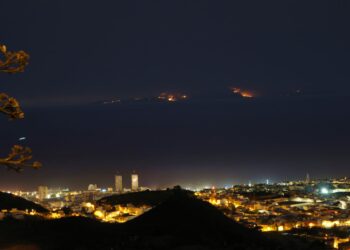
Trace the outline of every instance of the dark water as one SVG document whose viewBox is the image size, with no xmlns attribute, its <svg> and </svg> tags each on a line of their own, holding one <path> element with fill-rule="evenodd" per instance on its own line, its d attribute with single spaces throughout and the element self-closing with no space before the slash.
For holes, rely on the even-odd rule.
<svg viewBox="0 0 350 250">
<path fill-rule="evenodd" d="M 350 123 L 349 98 L 310 98 L 292 97 L 287 99 L 265 99 L 226 101 L 196 101 L 181 103 L 138 103 L 128 104 L 68 106 L 39 108 L 27 108 L 26 120 L 8 122 L 3 118 L 1 125 L 4 129 L 1 148 L 5 152 L 19 137 L 26 136 L 24 143 L 32 147 L 36 157 L 44 163 L 45 167 L 38 172 L 27 171 L 21 176 L 5 172 L 0 177 L 1 187 L 14 186 L 27 187 L 36 186 L 40 183 L 57 186 L 84 187 L 90 183 L 96 183 L 102 186 L 113 186 L 113 174 L 118 171 L 125 175 L 127 185 L 131 170 L 139 171 L 141 184 L 147 186 L 165 186 L 179 183 L 183 185 L 224 185 L 251 180 L 261 181 L 267 178 L 277 180 L 303 178 L 307 172 L 313 177 L 337 176 L 347 174 L 347 168 L 349 163 L 350 137 L 349 127 Z"/>
</svg>

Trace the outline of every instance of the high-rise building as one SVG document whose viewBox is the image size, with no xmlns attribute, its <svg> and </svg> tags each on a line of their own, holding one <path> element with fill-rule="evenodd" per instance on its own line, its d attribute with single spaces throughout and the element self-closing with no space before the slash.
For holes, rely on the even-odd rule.
<svg viewBox="0 0 350 250">
<path fill-rule="evenodd" d="M 305 181 L 308 185 L 310 182 L 310 177 L 308 172 L 306 175 L 306 179 Z"/>
<path fill-rule="evenodd" d="M 38 198 L 41 202 L 42 201 L 47 198 L 48 194 L 48 187 L 46 186 L 39 186 L 38 189 Z"/>
<path fill-rule="evenodd" d="M 115 191 L 120 193 L 123 192 L 122 177 L 121 175 L 115 175 Z"/>
<path fill-rule="evenodd" d="M 138 175 L 134 173 L 131 175 L 131 190 L 133 191 L 137 191 L 138 189 Z"/>
</svg>

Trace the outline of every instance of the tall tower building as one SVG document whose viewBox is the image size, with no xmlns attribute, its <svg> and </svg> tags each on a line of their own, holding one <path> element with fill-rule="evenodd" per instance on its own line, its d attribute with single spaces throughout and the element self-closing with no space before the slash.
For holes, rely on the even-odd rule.
<svg viewBox="0 0 350 250">
<path fill-rule="evenodd" d="M 310 177 L 308 172 L 306 175 L 306 180 L 305 181 L 307 184 L 310 183 Z"/>
<path fill-rule="evenodd" d="M 131 175 L 131 190 L 133 191 L 137 191 L 138 189 L 138 175 L 134 173 Z"/>
<path fill-rule="evenodd" d="M 123 192 L 122 177 L 121 175 L 115 175 L 115 191 L 120 193 Z"/>
<path fill-rule="evenodd" d="M 47 198 L 48 194 L 48 187 L 46 186 L 39 186 L 38 189 L 38 198 L 41 202 L 42 201 Z"/>
</svg>

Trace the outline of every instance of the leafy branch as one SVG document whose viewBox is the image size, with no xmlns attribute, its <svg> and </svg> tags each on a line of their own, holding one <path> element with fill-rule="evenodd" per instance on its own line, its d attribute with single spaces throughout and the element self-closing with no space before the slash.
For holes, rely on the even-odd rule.
<svg viewBox="0 0 350 250">
<path fill-rule="evenodd" d="M 0 71 L 3 72 L 8 73 L 12 73 L 23 72 L 25 67 L 28 65 L 29 57 L 27 53 L 23 51 L 19 51 L 15 52 L 7 51 L 7 49 L 5 45 L 0 44 Z"/>
<path fill-rule="evenodd" d="M 14 145 L 12 148 L 11 152 L 9 154 L 6 158 L 0 158 L 0 165 L 4 165 L 5 166 L 9 169 L 15 170 L 15 171 L 19 172 L 25 167 L 29 167 L 37 169 L 41 167 L 42 165 L 40 162 L 36 161 L 32 162 L 32 151 L 29 147 L 25 147 L 18 145 Z"/>
<path fill-rule="evenodd" d="M 11 97 L 4 93 L 0 93 L 0 112 L 5 114 L 6 115 L 11 119 L 22 119 L 24 118 L 24 114 L 20 107 L 19 103 L 15 98 Z"/>
<path fill-rule="evenodd" d="M 40 168 L 42 165 L 41 163 L 36 161 L 32 161 L 32 151 L 29 147 L 25 147 L 18 145 L 14 145 L 6 158 L 0 158 L 0 164 L 6 167 L 11 170 L 18 172 L 22 171 L 24 167 L 28 167 L 36 169 Z M 28 65 L 29 56 L 26 52 L 22 51 L 12 52 L 13 51 L 8 51 L 5 45 L 0 44 L 0 72 L 9 73 L 14 73 L 23 72 L 25 67 Z M 24 119 L 24 114 L 20 107 L 19 102 L 15 98 L 11 97 L 4 93 L 0 93 L 0 113 L 7 115 L 11 119 Z"/>
</svg>

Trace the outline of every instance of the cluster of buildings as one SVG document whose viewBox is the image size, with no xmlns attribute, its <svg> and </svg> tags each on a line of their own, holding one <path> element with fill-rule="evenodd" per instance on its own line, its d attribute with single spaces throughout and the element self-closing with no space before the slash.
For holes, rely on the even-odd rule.
<svg viewBox="0 0 350 250">
<path fill-rule="evenodd" d="M 276 183 L 269 182 L 257 184 L 239 185 L 223 188 L 205 188 L 194 193 L 197 197 L 210 203 L 219 208 L 228 217 L 250 228 L 255 228 L 263 232 L 288 234 L 322 241 L 335 249 L 350 250 L 350 180 L 346 178 L 323 180 L 312 180 L 308 174 L 304 181 L 292 181 Z M 72 216 L 85 216 L 95 218 L 102 221 L 123 223 L 140 215 L 153 208 L 147 205 L 121 204 L 109 205 L 97 201 L 103 198 L 115 194 L 141 191 L 146 189 L 139 186 L 139 176 L 134 173 L 130 175 L 131 184 L 129 189 L 123 186 L 123 175 L 114 175 L 114 187 L 100 188 L 95 184 L 90 184 L 86 190 L 78 191 L 71 191 L 67 189 L 50 189 L 46 186 L 39 186 L 36 192 L 15 192 L 14 194 L 40 204 L 51 211 L 46 215 L 40 215 L 49 218 L 59 218 L 67 215 Z M 10 213 L 20 218 L 27 215 L 38 215 L 37 211 L 19 211 L 15 210 Z M 0 219 L 5 213 L 0 214 Z"/>
<path fill-rule="evenodd" d="M 47 186 L 39 186 L 37 191 L 29 192 L 25 192 L 19 191 L 11 193 L 39 204 L 48 209 L 50 213 L 45 215 L 36 213 L 35 211 L 20 211 L 16 210 L 4 212 L 0 217 L 10 213 L 12 217 L 23 218 L 27 215 L 39 215 L 48 218 L 60 218 L 69 214 L 71 216 L 84 216 L 93 217 L 104 221 L 113 222 L 124 222 L 137 216 L 150 209 L 150 207 L 144 206 L 137 207 L 131 204 L 116 205 L 115 207 L 108 207 L 108 208 L 98 205 L 97 201 L 105 197 L 117 194 L 147 190 L 149 188 L 141 187 L 139 185 L 139 175 L 135 173 L 131 173 L 131 187 L 129 188 L 124 187 L 123 182 L 123 176 L 118 174 L 114 176 L 114 187 L 100 188 L 95 184 L 89 184 L 86 190 L 73 191 L 66 188 L 51 189 Z"/>
<path fill-rule="evenodd" d="M 114 190 L 112 187 L 104 188 L 100 188 L 95 184 L 89 184 L 87 190 L 88 191 L 69 191 L 69 189 L 51 189 L 47 186 L 38 186 L 37 192 L 14 192 L 14 194 L 21 196 L 30 200 L 35 201 L 41 203 L 45 201 L 52 200 L 52 199 L 64 197 L 70 195 L 76 195 L 84 193 L 94 193 L 98 195 L 94 198 L 100 198 L 100 196 L 104 196 L 114 194 L 118 194 L 126 192 L 134 192 L 146 189 L 148 188 L 139 187 L 139 178 L 138 174 L 134 173 L 131 176 L 131 188 L 125 188 L 123 185 L 123 179 L 122 175 L 115 175 L 114 184 L 115 185 Z"/>
<path fill-rule="evenodd" d="M 113 206 L 111 205 L 95 203 L 96 204 L 86 203 L 84 205 L 85 210 L 83 215 L 89 217 L 95 218 L 102 221 L 107 222 L 115 223 L 115 222 L 119 223 L 123 223 L 132 219 L 150 210 L 152 207 L 148 205 L 139 205 L 137 206 L 133 204 L 118 204 Z"/>
<path fill-rule="evenodd" d="M 227 216 L 240 223 L 251 228 L 256 228 L 264 232 L 281 232 L 301 236 L 326 242 L 335 249 L 350 249 L 350 181 L 346 178 L 340 179 L 311 181 L 308 176 L 305 181 L 287 182 L 272 184 L 267 183 L 261 184 L 238 185 L 230 188 L 216 189 L 215 188 L 202 190 L 195 193 L 198 197 L 209 202 L 223 211 Z"/>
</svg>

